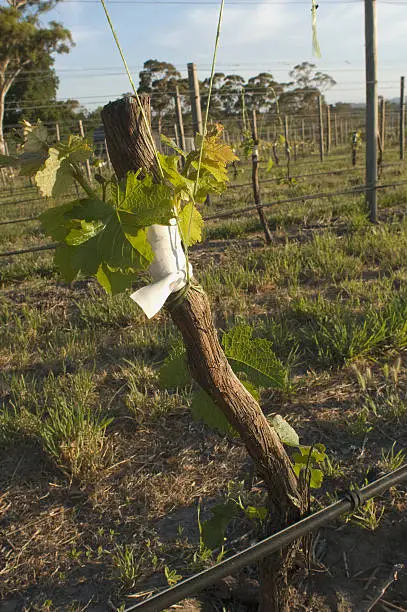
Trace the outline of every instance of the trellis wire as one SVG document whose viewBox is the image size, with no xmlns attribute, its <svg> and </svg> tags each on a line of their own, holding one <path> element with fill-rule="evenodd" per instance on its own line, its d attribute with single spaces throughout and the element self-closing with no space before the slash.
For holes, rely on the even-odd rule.
<svg viewBox="0 0 407 612">
<path fill-rule="evenodd" d="M 327 198 L 342 195 L 353 195 L 366 192 L 368 188 L 366 185 L 361 185 L 350 189 L 333 192 L 321 192 L 314 194 L 303 195 L 293 198 L 289 198 L 281 200 L 277 200 L 270 203 L 262 204 L 256 207 L 255 205 L 229 211 L 222 212 L 212 215 L 204 217 L 205 221 L 224 218 L 228 218 L 236 215 L 237 214 L 245 214 L 249 212 L 256 211 L 260 208 L 268 208 L 278 205 L 322 198 Z M 407 184 L 407 180 L 405 181 L 401 181 L 394 183 L 385 184 L 376 186 L 376 189 L 383 189 Z"/>
<path fill-rule="evenodd" d="M 363 503 L 399 483 L 407 478 L 407 464 L 406 464 L 358 490 L 349 490 L 342 499 L 259 542 L 212 567 L 190 577 L 141 603 L 126 608 L 124 612 L 136 610 L 144 612 L 158 612 L 212 585 L 222 578 L 282 549 L 295 540 L 307 534 L 312 530 L 322 526 L 349 511 L 353 512 Z"/>
<path fill-rule="evenodd" d="M 342 174 L 353 170 L 363 169 L 363 166 L 357 166 L 359 167 L 338 170 L 334 170 L 323 172 L 306 174 L 293 176 L 289 179 L 285 179 L 284 177 L 275 177 L 259 181 L 259 185 L 273 182 L 277 182 L 279 181 L 322 176 Z M 15 219 L 8 219 L 0 222 L 0 225 L 4 225 L 18 223 L 33 221 L 38 221 L 38 217 L 33 216 L 31 217 L 27 217 Z M 18 204 L 35 202 L 45 200 L 42 196 L 41 198 L 37 198 L 27 201 L 23 200 L 15 202 L 5 203 L 0 203 L 0 205 L 18 205 Z M 241 183 L 239 184 L 229 185 L 227 189 L 234 189 L 246 187 L 251 187 L 253 183 Z M 402 181 L 397 183 L 385 185 L 388 186 L 395 186 L 404 184 Z M 382 167 L 392 167 L 397 166 L 397 164 L 388 164 Z M 71 195 L 67 195 L 62 197 L 67 199 Z M 274 203 L 264 205 L 262 206 L 267 206 L 274 205 Z M 205 217 L 206 221 L 213 217 Z M 382 188 L 379 184 L 376 188 Z M 285 200 L 281 203 L 285 203 L 289 200 Z M 301 199 L 306 198 L 303 195 Z"/>
<path fill-rule="evenodd" d="M 262 208 L 268 208 L 283 204 L 316 199 L 333 197 L 341 195 L 357 195 L 366 192 L 368 188 L 365 184 L 347 190 L 332 192 L 322 192 L 314 194 L 304 195 L 293 198 L 289 198 L 282 200 L 277 200 L 270 203 L 262 204 L 258 207 L 254 205 L 247 207 L 203 217 L 204 221 L 226 218 L 230 218 L 238 214 L 245 214 L 253 211 L 257 211 L 259 207 Z M 14 251 L 0 252 L 0 257 L 6 257 L 44 250 L 50 250 L 56 247 L 56 243 L 39 247 L 33 247 L 29 249 L 18 250 Z M 375 189 L 382 189 L 394 187 L 407 184 L 407 180 L 393 183 L 377 185 Z M 15 220 L 19 222 L 24 220 Z M 3 221 L 3 224 L 8 223 Z"/>
</svg>

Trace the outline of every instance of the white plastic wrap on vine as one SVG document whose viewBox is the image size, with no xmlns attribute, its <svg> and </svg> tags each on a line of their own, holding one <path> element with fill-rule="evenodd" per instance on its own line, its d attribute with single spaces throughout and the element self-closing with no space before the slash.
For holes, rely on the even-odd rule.
<svg viewBox="0 0 407 612">
<path fill-rule="evenodd" d="M 169 226 L 154 224 L 147 229 L 147 239 L 154 251 L 154 260 L 149 269 L 153 282 L 135 292 L 130 296 L 143 310 L 149 319 L 159 312 L 170 294 L 180 290 L 186 285 L 186 261 L 178 228 L 175 219 L 171 219 Z M 190 265 L 190 276 L 192 276 L 192 269 Z"/>
</svg>

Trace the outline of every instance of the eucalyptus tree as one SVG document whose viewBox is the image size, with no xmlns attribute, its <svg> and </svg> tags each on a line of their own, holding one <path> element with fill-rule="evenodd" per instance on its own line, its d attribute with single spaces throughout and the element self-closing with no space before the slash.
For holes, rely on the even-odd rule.
<svg viewBox="0 0 407 612">
<path fill-rule="evenodd" d="M 4 154 L 5 147 L 3 127 L 6 97 L 17 77 L 25 71 L 35 66 L 41 66 L 46 58 L 50 59 L 50 63 L 53 64 L 53 53 L 68 53 L 73 43 L 70 31 L 55 20 L 43 25 L 42 16 L 56 6 L 56 0 L 6 0 L 6 4 L 0 7 L 0 153 Z"/>
</svg>

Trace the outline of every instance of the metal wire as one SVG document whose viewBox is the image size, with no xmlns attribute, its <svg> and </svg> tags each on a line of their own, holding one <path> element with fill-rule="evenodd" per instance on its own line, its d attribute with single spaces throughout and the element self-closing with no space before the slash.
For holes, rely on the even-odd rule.
<svg viewBox="0 0 407 612">
<path fill-rule="evenodd" d="M 2 252 L 0 253 L 0 257 L 6 257 L 23 254 L 31 253 L 41 251 L 52 250 L 54 249 L 59 245 L 55 244 L 48 244 L 50 245 L 46 245 L 35 247 L 33 247 L 26 249 L 12 251 Z"/>
<path fill-rule="evenodd" d="M 258 206 L 253 205 L 248 207 L 225 212 L 203 217 L 204 221 L 226 218 L 229 218 L 238 214 L 244 214 L 258 210 L 261 208 L 267 208 L 287 203 L 293 203 L 301 201 L 305 201 L 314 199 L 334 197 L 340 195 L 356 195 L 367 191 L 367 185 L 363 185 L 347 190 L 332 192 L 322 192 L 315 194 L 305 195 L 276 201 Z M 14 251 L 0 252 L 0 257 L 6 257 L 44 250 L 49 250 L 53 249 L 58 245 L 54 244 L 38 247 L 33 247 L 29 249 L 18 250 Z M 383 189 L 407 184 L 407 180 L 394 183 L 385 184 L 376 186 L 376 189 Z"/>
<path fill-rule="evenodd" d="M 40 219 L 37 217 L 27 217 L 25 218 L 19 218 L 10 220 L 0 221 L 0 225 L 5 225 L 19 223 L 31 221 L 37 221 Z"/>
<path fill-rule="evenodd" d="M 271 536 L 236 554 L 213 567 L 203 571 L 152 597 L 145 601 L 126 608 L 125 612 L 136 610 L 147 612 L 158 612 L 188 597 L 194 595 L 218 581 L 222 578 L 262 559 L 285 547 L 293 541 L 302 537 L 311 531 L 322 526 L 347 512 L 355 510 L 360 504 L 407 479 L 407 463 L 396 470 L 358 490 L 357 496 L 346 494 L 342 499 Z"/>
<path fill-rule="evenodd" d="M 241 215 L 261 209 L 268 208 L 278 205 L 316 199 L 333 197 L 341 195 L 356 195 L 367 191 L 368 187 L 365 185 L 361 185 L 350 189 L 334 192 L 321 192 L 314 194 L 309 194 L 281 200 L 277 200 L 270 203 L 262 204 L 258 206 L 254 205 L 243 208 L 237 209 L 203 217 L 204 221 L 219 219 L 224 218 L 229 218 L 238 214 Z M 400 182 L 380 185 L 376 185 L 376 189 L 383 189 L 407 184 L 407 181 L 398 181 Z"/>
</svg>

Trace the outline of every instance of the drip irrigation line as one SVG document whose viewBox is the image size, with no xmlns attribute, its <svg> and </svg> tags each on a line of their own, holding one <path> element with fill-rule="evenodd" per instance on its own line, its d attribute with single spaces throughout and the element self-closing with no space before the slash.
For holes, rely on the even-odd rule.
<svg viewBox="0 0 407 612">
<path fill-rule="evenodd" d="M 194 595 L 217 582 L 222 578 L 258 561 L 280 550 L 301 537 L 348 512 L 353 512 L 369 499 L 382 493 L 391 487 L 407 479 L 407 463 L 396 470 L 386 475 L 358 490 L 349 490 L 342 499 L 286 528 L 221 562 L 213 567 L 203 571 L 152 597 L 145 601 L 126 608 L 125 612 L 136 610 L 144 612 L 158 612 L 188 597 Z"/>
</svg>

